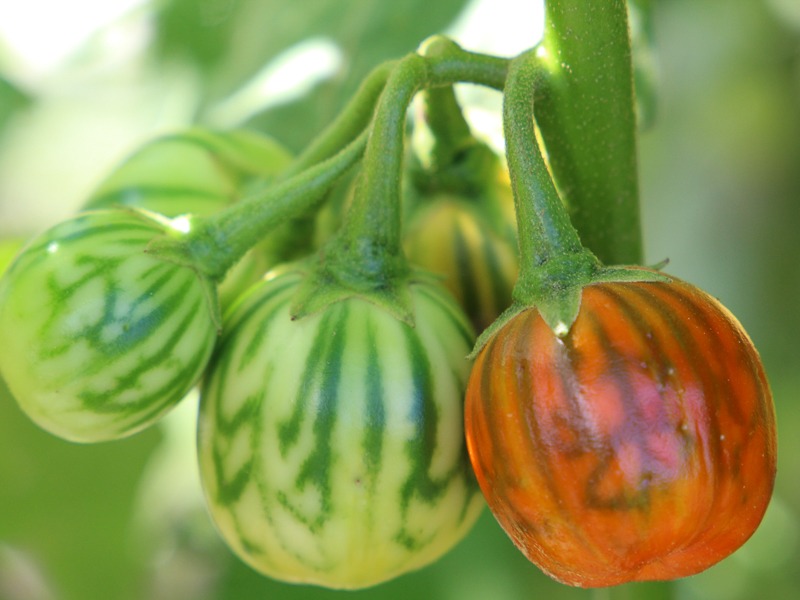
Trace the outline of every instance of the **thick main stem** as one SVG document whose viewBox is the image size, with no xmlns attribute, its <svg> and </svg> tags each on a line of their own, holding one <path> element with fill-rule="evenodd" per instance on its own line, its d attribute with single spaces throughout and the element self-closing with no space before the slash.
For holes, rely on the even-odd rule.
<svg viewBox="0 0 800 600">
<path fill-rule="evenodd" d="M 545 37 L 541 57 L 547 67 L 547 77 L 537 102 L 537 122 L 548 150 L 553 174 L 583 242 L 606 264 L 637 264 L 643 259 L 639 210 L 633 77 L 626 1 L 547 0 Z"/>
</svg>

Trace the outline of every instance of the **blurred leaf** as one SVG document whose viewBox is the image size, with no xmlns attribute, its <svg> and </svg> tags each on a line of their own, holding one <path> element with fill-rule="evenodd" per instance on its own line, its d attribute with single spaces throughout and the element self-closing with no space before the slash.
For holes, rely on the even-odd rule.
<svg viewBox="0 0 800 600">
<path fill-rule="evenodd" d="M 166 0 L 156 4 L 154 49 L 159 58 L 185 60 L 194 63 L 203 70 L 210 70 L 215 66 L 226 52 L 235 31 L 234 15 L 241 9 L 242 3 L 238 0 Z"/>
<path fill-rule="evenodd" d="M 239 88 L 270 61 L 295 44 L 311 38 L 324 38 L 337 45 L 343 56 L 343 68 L 339 76 L 314 89 L 311 93 L 298 101 L 269 110 L 252 121 L 249 125 L 275 136 L 296 151 L 303 147 L 314 134 L 331 121 L 371 68 L 384 60 L 399 57 L 414 50 L 425 38 L 446 28 L 462 10 L 468 0 L 399 0 L 392 2 L 381 0 L 300 0 L 293 2 L 282 0 L 255 0 L 237 5 L 239 9 L 232 18 L 235 35 L 230 40 L 230 49 L 221 59 L 209 85 L 207 101 L 214 102 Z"/>
<path fill-rule="evenodd" d="M 1 133 L 14 113 L 31 103 L 31 97 L 14 85 L 0 74 L 0 133 Z"/>
<path fill-rule="evenodd" d="M 348 69 L 363 72 L 365 65 L 370 66 L 413 50 L 428 36 L 440 32 L 448 26 L 467 4 L 467 0 L 396 0 L 390 3 L 383 0 L 297 0 L 293 2 L 282 0 L 252 0 L 242 4 L 236 18 L 236 36 L 232 39 L 224 64 L 220 65 L 219 84 L 223 93 L 238 87 L 273 58 L 291 46 L 310 38 L 325 37 L 339 45 L 349 61 Z M 360 76 L 350 73 L 348 78 L 360 80 Z"/>
<path fill-rule="evenodd" d="M 312 38 L 325 38 L 338 46 L 343 56 L 343 71 L 340 76 L 298 101 L 270 111 L 255 119 L 251 126 L 270 133 L 295 150 L 302 148 L 313 135 L 332 119 L 371 68 L 383 60 L 399 57 L 415 49 L 426 37 L 444 30 L 459 14 L 469 0 L 397 0 L 393 2 L 381 0 L 220 0 L 163 0 L 157 7 L 154 50 L 158 61 L 189 61 L 203 74 L 203 105 L 214 104 L 240 88 L 275 58 L 292 46 Z"/>
</svg>

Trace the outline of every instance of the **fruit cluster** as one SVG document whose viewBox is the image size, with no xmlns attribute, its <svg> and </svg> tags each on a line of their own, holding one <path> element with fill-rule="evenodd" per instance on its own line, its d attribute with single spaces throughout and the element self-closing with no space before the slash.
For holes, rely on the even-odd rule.
<svg viewBox="0 0 800 600">
<path fill-rule="evenodd" d="M 0 279 L 0 373 L 22 409 L 43 428 L 70 441 L 95 442 L 129 436 L 150 426 L 197 387 L 200 391 L 197 452 L 209 512 L 228 545 L 256 570 L 283 580 L 347 589 L 373 585 L 433 562 L 466 535 L 486 502 L 512 540 L 528 558 L 557 580 L 577 586 L 610 586 L 628 581 L 678 578 L 707 568 L 739 547 L 758 526 L 771 496 L 776 464 L 775 420 L 770 392 L 757 352 L 739 323 L 718 301 L 688 284 L 652 269 L 604 264 L 580 241 L 534 129 L 533 97 L 547 70 L 546 53 L 534 49 L 510 60 L 465 52 L 445 38 L 435 38 L 421 51 L 377 69 L 341 117 L 296 158 L 268 137 L 246 131 L 213 132 L 198 127 L 148 143 L 110 174 L 78 214 L 28 241 Z M 462 80 L 503 90 L 506 161 L 472 134 L 451 86 Z M 406 143 L 406 114 L 417 93 L 426 103 L 412 125 L 427 130 L 434 143 L 426 152 Z"/>
</svg>

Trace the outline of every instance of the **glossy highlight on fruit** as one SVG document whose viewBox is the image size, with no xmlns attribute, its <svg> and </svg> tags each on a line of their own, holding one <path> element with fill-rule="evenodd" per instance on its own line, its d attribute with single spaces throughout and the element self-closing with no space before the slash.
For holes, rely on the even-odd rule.
<svg viewBox="0 0 800 600">
<path fill-rule="evenodd" d="M 469 465 L 463 435 L 463 396 L 470 366 L 466 358 L 474 336 L 463 314 L 437 284 L 410 284 L 417 327 L 410 327 L 376 305 L 355 296 L 332 304 L 321 311 L 293 320 L 289 308 L 304 275 L 290 270 L 251 289 L 226 315 L 223 336 L 202 389 L 198 436 L 200 470 L 210 512 L 221 533 L 236 554 L 261 573 L 285 581 L 351 589 L 374 585 L 433 562 L 468 533 L 484 504 Z"/>
<path fill-rule="evenodd" d="M 0 280 L 0 373 L 23 411 L 45 430 L 75 442 L 96 442 L 128 436 L 150 425 L 175 404 L 198 382 L 218 335 L 207 295 L 208 289 L 193 269 L 154 258 L 144 252 L 148 242 L 165 233 L 166 223 L 129 210 L 89 211 L 60 223 L 31 241 Z"/>
<path fill-rule="evenodd" d="M 760 522 L 771 497 L 776 470 L 776 427 L 771 395 L 758 354 L 738 321 L 718 301 L 691 285 L 675 280 L 669 283 L 601 283 L 584 287 L 579 317 L 565 338 L 555 337 L 534 308 L 520 313 L 496 334 L 478 355 L 468 386 L 465 425 L 470 456 L 482 490 L 496 518 L 520 550 L 549 575 L 564 583 L 585 587 L 609 586 L 631 581 L 673 579 L 698 573 L 732 553 L 748 539 Z"/>
</svg>

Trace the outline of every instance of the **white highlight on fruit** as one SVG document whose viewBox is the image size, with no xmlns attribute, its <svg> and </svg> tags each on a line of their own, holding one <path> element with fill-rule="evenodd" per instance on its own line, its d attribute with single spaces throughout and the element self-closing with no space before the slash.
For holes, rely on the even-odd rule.
<svg viewBox="0 0 800 600">
<path fill-rule="evenodd" d="M 191 229 L 191 223 L 190 219 L 188 215 L 183 215 L 175 218 L 170 221 L 170 226 L 174 229 L 183 233 L 189 233 Z"/>
<path fill-rule="evenodd" d="M 562 337 L 566 336 L 569 331 L 569 327 L 563 322 L 558 322 L 555 326 L 553 330 L 557 337 Z"/>
</svg>

